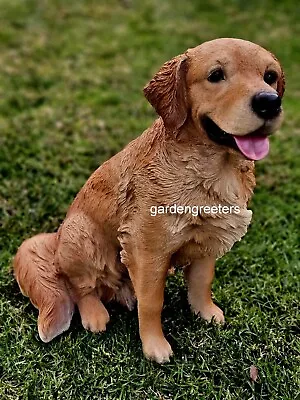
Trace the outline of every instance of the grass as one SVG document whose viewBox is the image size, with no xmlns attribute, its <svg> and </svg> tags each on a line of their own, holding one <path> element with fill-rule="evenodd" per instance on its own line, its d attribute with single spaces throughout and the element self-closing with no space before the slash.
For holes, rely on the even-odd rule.
<svg viewBox="0 0 300 400">
<path fill-rule="evenodd" d="M 0 0 L 0 266 L 0 399 L 75 399 L 161 399 L 223 399 L 296 399 L 299 394 L 299 312 L 300 140 L 300 28 L 299 21 L 300 5 L 297 1 L 255 0 L 249 3 L 241 0 L 180 1 L 138 0 L 108 1 L 52 0 Z M 160 366 L 143 359 L 139 340 L 136 311 L 130 313 L 115 305 L 110 305 L 111 321 L 106 334 L 96 336 L 83 330 L 77 314 L 68 333 L 46 345 L 39 340 L 36 327 L 37 312 L 20 293 L 11 273 L 11 260 L 22 240 L 39 232 L 56 230 L 74 196 L 94 169 L 144 130 L 154 118 L 154 112 L 143 97 L 141 89 L 164 61 L 206 40 L 221 36 L 240 37 L 254 41 L 270 49 L 278 55 L 286 71 L 287 89 L 284 102 L 286 118 L 283 128 L 272 140 L 270 157 L 257 164 L 258 185 L 251 207 L 255 213 L 253 223 L 246 237 L 218 262 L 213 294 L 227 315 L 227 324 L 223 329 L 203 322 L 189 312 L 182 275 L 178 274 L 168 281 L 163 319 L 165 332 L 175 351 L 175 356 L 169 364 Z M 255 382 L 250 381 L 250 365 L 258 367 L 259 379 Z"/>
</svg>

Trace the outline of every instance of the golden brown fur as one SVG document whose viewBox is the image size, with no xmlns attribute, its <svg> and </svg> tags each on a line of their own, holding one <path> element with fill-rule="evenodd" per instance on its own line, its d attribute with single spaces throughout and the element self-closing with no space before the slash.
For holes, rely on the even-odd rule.
<svg viewBox="0 0 300 400">
<path fill-rule="evenodd" d="M 256 130 L 261 122 L 249 106 L 249 98 L 258 90 L 270 89 L 283 95 L 284 83 L 282 70 L 276 59 L 267 51 L 252 43 L 235 39 L 218 39 L 194 48 L 166 63 L 144 89 L 147 98 L 159 114 L 159 118 L 145 132 L 94 172 L 76 197 L 57 233 L 36 235 L 22 244 L 14 260 L 15 275 L 22 291 L 39 310 L 38 330 L 41 338 L 45 343 L 69 328 L 75 304 L 78 305 L 84 327 L 94 332 L 104 331 L 109 318 L 104 303 L 114 298 L 132 309 L 136 296 L 138 303 L 140 334 L 145 355 L 159 362 L 167 361 L 172 351 L 162 332 L 161 315 L 166 275 L 170 265 L 184 266 L 189 292 L 189 301 L 193 310 L 207 320 L 224 321 L 223 312 L 212 302 L 210 290 L 216 259 L 226 253 L 246 232 L 252 214 L 247 205 L 255 186 L 254 162 L 246 159 L 238 150 L 216 144 L 208 138 L 200 122 L 201 115 L 209 114 L 222 129 L 241 135 Z M 239 205 L 241 214 L 181 215 L 162 214 L 152 217 L 149 212 L 151 205 Z M 216 62 L 222 62 L 234 78 L 220 95 L 217 85 L 210 84 L 206 79 L 208 71 Z M 265 68 L 271 65 L 281 77 L 271 89 L 262 79 Z M 274 131 L 281 123 L 280 116 L 265 128 Z"/>
</svg>

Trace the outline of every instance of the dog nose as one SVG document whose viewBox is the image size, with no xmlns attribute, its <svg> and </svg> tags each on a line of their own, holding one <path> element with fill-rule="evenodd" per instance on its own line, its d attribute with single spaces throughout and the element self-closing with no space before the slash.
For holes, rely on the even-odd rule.
<svg viewBox="0 0 300 400">
<path fill-rule="evenodd" d="M 252 99 L 252 108 L 255 113 L 261 118 L 266 119 L 270 119 L 278 116 L 281 110 L 281 100 L 280 96 L 276 93 L 270 92 L 266 92 L 262 91 L 254 95 Z"/>
</svg>

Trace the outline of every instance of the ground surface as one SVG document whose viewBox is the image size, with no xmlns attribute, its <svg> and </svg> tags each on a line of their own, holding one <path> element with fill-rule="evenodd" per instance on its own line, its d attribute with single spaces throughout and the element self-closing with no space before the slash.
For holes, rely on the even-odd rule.
<svg viewBox="0 0 300 400">
<path fill-rule="evenodd" d="M 180 1 L 143 0 L 104 1 L 36 1 L 0 0 L 0 265 L 0 399 L 135 399 L 296 399 L 299 394 L 299 330 L 296 319 L 299 299 L 300 149 L 300 27 L 299 23 L 300 3 L 296 1 L 247 1 L 242 0 Z M 46 345 L 39 341 L 36 326 L 37 312 L 20 293 L 10 271 L 12 258 L 23 239 L 41 231 L 54 231 L 62 220 L 73 197 L 94 169 L 147 127 L 154 118 L 154 113 L 143 97 L 141 89 L 163 62 L 200 42 L 220 36 L 233 36 L 253 40 L 269 48 L 278 55 L 286 70 L 287 90 L 285 99 L 286 121 L 281 131 L 272 140 L 270 157 L 257 164 L 258 186 L 251 207 L 254 212 L 254 220 L 247 236 L 231 252 L 218 262 L 214 293 L 217 302 L 226 311 L 227 325 L 223 328 L 207 325 L 190 314 L 186 298 L 186 291 L 181 274 L 169 278 L 164 311 L 164 329 L 175 351 L 175 356 L 168 365 L 159 366 L 143 359 L 139 340 L 136 314 L 115 306 L 110 307 L 112 319 L 106 334 L 96 336 L 83 330 L 77 315 L 68 333 Z M 252 364 L 258 368 L 259 378 L 255 384 L 249 380 L 249 369 Z"/>
</svg>

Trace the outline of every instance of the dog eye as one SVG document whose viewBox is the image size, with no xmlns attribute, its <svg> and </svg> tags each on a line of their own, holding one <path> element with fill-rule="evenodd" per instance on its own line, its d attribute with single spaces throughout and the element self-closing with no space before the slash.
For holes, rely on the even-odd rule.
<svg viewBox="0 0 300 400">
<path fill-rule="evenodd" d="M 278 76 L 277 72 L 270 70 L 271 71 L 266 71 L 264 75 L 264 80 L 267 84 L 271 85 L 275 83 L 277 81 L 278 77 Z"/>
<path fill-rule="evenodd" d="M 222 68 L 219 68 L 210 73 L 210 74 L 207 79 L 208 79 L 208 81 L 213 83 L 217 83 L 223 80 L 225 80 L 224 72 L 223 72 Z"/>
</svg>

